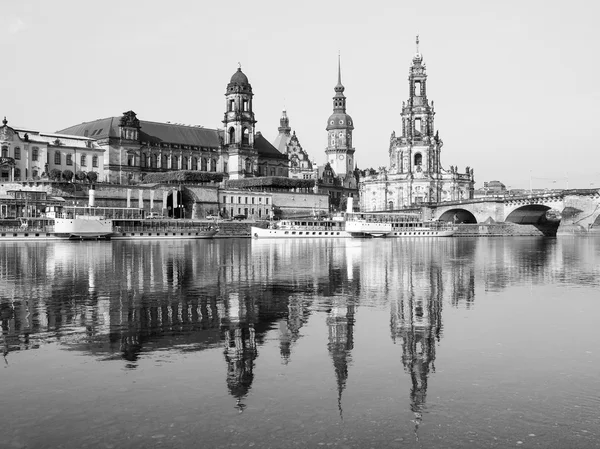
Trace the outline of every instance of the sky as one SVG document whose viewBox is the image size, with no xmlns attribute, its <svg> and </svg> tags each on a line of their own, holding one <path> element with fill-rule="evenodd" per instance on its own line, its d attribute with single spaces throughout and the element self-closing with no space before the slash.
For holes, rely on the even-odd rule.
<svg viewBox="0 0 600 449">
<path fill-rule="evenodd" d="M 360 169 L 389 166 L 388 150 L 391 132 L 401 133 L 400 106 L 408 97 L 408 70 L 415 52 L 415 35 L 419 35 L 421 52 L 428 69 L 427 95 L 435 104 L 435 127 L 443 141 L 442 166 L 473 167 L 477 189 L 486 181 L 499 180 L 510 188 L 600 188 L 600 150 L 596 137 L 600 112 L 600 27 L 595 23 L 600 15 L 600 1 L 508 0 L 491 2 L 454 0 L 341 2 L 304 0 L 295 2 L 264 0 L 211 2 L 194 0 L 68 1 L 0 0 L 0 43 L 3 63 L 0 72 L 0 116 L 6 116 L 10 126 L 52 132 L 83 122 L 134 111 L 141 120 L 221 127 L 225 108 L 225 87 L 240 63 L 253 88 L 256 129 L 273 143 L 284 107 L 304 150 L 319 164 L 325 163 L 326 125 L 332 109 L 339 52 L 348 112 L 354 120 L 355 161 Z"/>
</svg>

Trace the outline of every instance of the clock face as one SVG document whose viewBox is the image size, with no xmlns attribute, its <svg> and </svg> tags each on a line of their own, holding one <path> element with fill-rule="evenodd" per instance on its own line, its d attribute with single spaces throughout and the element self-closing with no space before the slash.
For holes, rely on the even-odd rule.
<svg viewBox="0 0 600 449">
<path fill-rule="evenodd" d="M 337 157 L 341 160 L 345 159 L 344 158 L 344 155 L 341 154 Z"/>
</svg>

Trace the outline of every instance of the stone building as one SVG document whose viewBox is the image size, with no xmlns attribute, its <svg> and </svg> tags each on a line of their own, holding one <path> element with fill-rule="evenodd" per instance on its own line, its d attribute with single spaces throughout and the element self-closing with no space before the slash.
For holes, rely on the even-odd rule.
<svg viewBox="0 0 600 449">
<path fill-rule="evenodd" d="M 284 108 L 280 121 L 280 125 L 278 129 L 278 135 L 273 144 L 282 154 L 287 154 L 289 162 L 289 177 L 300 179 L 315 179 L 317 176 L 316 164 L 310 160 L 307 152 L 303 149 L 295 132 L 291 128 L 289 124 L 289 120 L 287 112 Z"/>
<path fill-rule="evenodd" d="M 47 177 L 51 170 L 56 169 L 61 171 L 70 170 L 74 175 L 78 172 L 95 172 L 100 180 L 104 175 L 104 150 L 91 138 L 65 134 L 47 133 L 21 128 L 13 128 L 8 126 L 8 122 L 5 117 L 0 128 L 0 179 L 3 183 L 17 181 L 33 181 L 42 179 Z"/>
<path fill-rule="evenodd" d="M 226 86 L 225 98 L 224 129 L 213 129 L 195 126 L 139 120 L 134 111 L 128 111 L 119 117 L 112 117 L 86 122 L 66 128 L 60 132 L 94 139 L 104 152 L 104 175 L 102 181 L 123 184 L 142 181 L 145 174 L 173 170 L 193 170 L 222 173 L 226 178 L 235 179 L 257 176 L 288 176 L 287 156 L 282 154 L 255 130 L 255 119 L 253 111 L 253 92 L 247 77 L 239 67 Z"/>
<path fill-rule="evenodd" d="M 401 133 L 398 137 L 394 131 L 391 135 L 389 149 L 389 167 L 383 168 L 376 172 L 367 171 L 360 181 L 360 207 L 362 211 L 395 210 L 410 207 L 422 203 L 458 200 L 473 198 L 474 179 L 473 170 L 467 167 L 464 173 L 459 173 L 457 167 L 451 165 L 449 169 L 442 168 L 441 155 L 443 142 L 434 126 L 434 103 L 427 98 L 427 82 L 426 67 L 418 48 L 419 41 L 417 36 L 417 52 L 413 58 L 408 77 L 409 96 L 407 101 L 402 103 L 401 120 Z"/>
</svg>

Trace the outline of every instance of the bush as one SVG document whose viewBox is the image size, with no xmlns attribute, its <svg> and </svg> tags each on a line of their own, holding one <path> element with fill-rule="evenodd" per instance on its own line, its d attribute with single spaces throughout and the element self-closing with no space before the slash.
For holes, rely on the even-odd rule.
<svg viewBox="0 0 600 449">
<path fill-rule="evenodd" d="M 64 180 L 68 182 L 72 180 L 74 175 L 72 171 L 68 169 L 67 169 L 62 172 L 62 176 Z"/>
<path fill-rule="evenodd" d="M 62 171 L 58 169 L 55 168 L 51 170 L 50 171 L 48 175 L 49 179 L 57 181 L 60 181 L 62 177 Z"/>
<path fill-rule="evenodd" d="M 83 171 L 77 171 L 77 173 L 75 175 L 76 179 L 80 181 L 83 181 L 87 179 L 87 173 Z"/>
<path fill-rule="evenodd" d="M 221 182 L 223 178 L 223 173 L 191 171 L 182 170 L 180 171 L 176 171 L 160 173 L 149 173 L 143 178 L 144 183 L 180 183 L 184 182 L 193 183 L 210 182 L 212 181 L 217 182 Z"/>
<path fill-rule="evenodd" d="M 302 188 L 306 189 L 315 187 L 315 179 L 301 179 L 282 177 L 276 177 L 270 176 L 266 177 L 248 178 L 236 180 L 230 180 L 226 182 L 227 187 L 236 188 L 268 187 L 291 189 L 294 188 Z"/>
<path fill-rule="evenodd" d="M 87 173 L 87 178 L 90 183 L 92 183 L 96 182 L 98 178 L 98 174 L 96 172 L 92 171 Z"/>
</svg>

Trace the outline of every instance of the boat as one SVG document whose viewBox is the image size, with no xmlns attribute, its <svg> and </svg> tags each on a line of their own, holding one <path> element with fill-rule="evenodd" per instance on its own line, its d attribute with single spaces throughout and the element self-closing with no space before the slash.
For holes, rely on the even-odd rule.
<svg viewBox="0 0 600 449">
<path fill-rule="evenodd" d="M 58 215 L 54 219 L 54 233 L 58 238 L 62 237 L 70 239 L 95 239 L 106 238 L 113 233 L 113 220 L 102 215 L 96 214 L 94 208 L 76 207 L 70 208 L 66 207 L 64 212 Z"/>
<path fill-rule="evenodd" d="M 456 231 L 455 227 L 445 223 L 435 221 L 423 222 L 419 214 L 401 213 L 361 213 L 349 212 L 340 217 L 335 217 L 331 219 L 303 218 L 289 219 L 269 222 L 266 227 L 251 227 L 251 237 L 256 238 L 310 238 L 385 237 L 448 237 L 454 235 Z"/>
<path fill-rule="evenodd" d="M 110 240 L 144 240 L 173 239 L 177 240 L 182 239 L 208 239 L 213 238 L 219 231 L 219 227 L 201 222 L 196 222 L 189 220 L 167 220 L 152 220 L 152 222 L 142 221 L 128 221 L 120 220 L 115 222 L 114 232 L 110 236 Z"/>
<path fill-rule="evenodd" d="M 379 212 L 377 213 L 346 213 L 345 230 L 354 237 L 449 237 L 455 234 L 457 228 L 447 223 L 431 220 L 427 222 L 423 221 L 419 213 L 389 213 Z"/>
<path fill-rule="evenodd" d="M 251 236 L 254 238 L 350 238 L 351 234 L 346 231 L 344 225 L 344 220 L 336 217 L 331 219 L 325 218 L 292 218 L 269 222 L 265 228 L 261 227 L 251 226 Z"/>
</svg>

